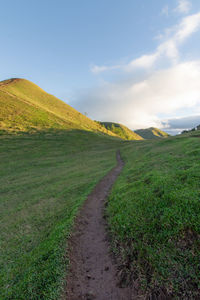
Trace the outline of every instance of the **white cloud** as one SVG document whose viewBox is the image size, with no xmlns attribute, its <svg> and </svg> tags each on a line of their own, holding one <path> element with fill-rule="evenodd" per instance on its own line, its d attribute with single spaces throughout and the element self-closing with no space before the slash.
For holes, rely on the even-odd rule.
<svg viewBox="0 0 200 300">
<path fill-rule="evenodd" d="M 176 12 L 185 14 L 189 12 L 191 8 L 191 2 L 187 0 L 179 0 L 178 3 L 178 5 L 175 10 Z"/>
<path fill-rule="evenodd" d="M 145 55 L 144 55 L 132 61 L 127 65 L 123 68 L 128 71 L 129 71 L 133 69 L 134 68 L 148 68 L 152 67 L 155 63 L 159 56 L 159 53 L 157 52 L 153 53 L 155 54 Z"/>
<path fill-rule="evenodd" d="M 114 70 L 119 68 L 121 67 L 117 65 L 115 66 L 109 66 L 111 67 L 107 66 L 102 66 L 92 65 L 90 69 L 92 73 L 97 74 L 105 71 L 109 71 Z"/>
<path fill-rule="evenodd" d="M 91 68 L 91 72 L 95 73 L 99 73 L 105 71 L 107 71 L 109 68 L 105 66 L 98 66 L 95 65 L 91 66 L 90 70 Z"/>
<path fill-rule="evenodd" d="M 81 95 L 79 100 L 75 104 L 76 108 L 82 111 L 87 111 L 88 115 L 96 120 L 121 122 L 133 129 L 142 128 L 152 126 L 162 127 L 162 119 L 158 116 L 164 113 L 166 117 L 181 110 L 190 111 L 198 105 L 200 105 L 200 61 L 193 61 L 189 62 L 181 63 L 164 70 L 157 71 L 140 81 L 130 80 L 120 83 L 107 83 L 97 89 L 91 90 Z"/>
<path fill-rule="evenodd" d="M 168 58 L 173 62 L 176 62 L 178 60 L 179 56 L 179 54 L 176 41 L 173 37 L 172 39 L 168 39 L 168 40 L 164 42 L 158 47 L 157 52 L 159 55 L 158 57 L 162 56 L 166 56 Z"/>
<path fill-rule="evenodd" d="M 195 14 L 188 16 L 184 18 L 183 19 L 177 28 L 177 30 L 174 36 L 174 39 L 178 42 L 182 42 L 194 33 L 199 30 L 200 26 L 200 13 L 196 13 L 198 14 Z"/>
</svg>

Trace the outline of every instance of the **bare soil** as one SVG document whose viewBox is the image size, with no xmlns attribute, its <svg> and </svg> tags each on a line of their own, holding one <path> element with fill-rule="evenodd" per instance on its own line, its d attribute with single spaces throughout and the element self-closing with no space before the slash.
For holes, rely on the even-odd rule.
<svg viewBox="0 0 200 300">
<path fill-rule="evenodd" d="M 64 299 L 73 300 L 85 299 L 90 300 L 94 299 L 99 300 L 126 300 L 135 299 L 130 288 L 120 288 L 118 285 L 118 280 L 116 275 L 117 269 L 110 251 L 108 237 L 107 239 L 106 221 L 104 217 L 104 213 L 105 201 L 113 184 L 120 173 L 124 164 L 118 151 L 117 154 L 117 166 L 108 173 L 96 186 L 89 196 L 78 217 L 73 235 L 70 240 L 69 249 L 70 247 L 70 271 L 67 280 L 66 294 L 64 295 Z"/>
</svg>

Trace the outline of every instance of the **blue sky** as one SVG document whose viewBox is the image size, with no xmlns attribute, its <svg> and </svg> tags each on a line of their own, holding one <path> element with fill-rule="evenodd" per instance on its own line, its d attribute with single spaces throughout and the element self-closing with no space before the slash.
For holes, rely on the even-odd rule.
<svg viewBox="0 0 200 300">
<path fill-rule="evenodd" d="M 167 1 L 149 0 L 140 1 L 136 0 L 72 0 L 33 0 L 11 1 L 0 1 L 1 6 L 0 13 L 1 38 L 0 57 L 0 80 L 12 77 L 21 77 L 31 80 L 47 91 L 57 96 L 82 112 L 87 112 L 92 119 L 116 121 L 123 123 L 134 129 L 142 127 L 156 126 L 177 132 L 181 129 L 186 128 L 185 118 L 189 117 L 191 127 L 195 125 L 200 114 L 200 0 L 171 0 Z"/>
</svg>

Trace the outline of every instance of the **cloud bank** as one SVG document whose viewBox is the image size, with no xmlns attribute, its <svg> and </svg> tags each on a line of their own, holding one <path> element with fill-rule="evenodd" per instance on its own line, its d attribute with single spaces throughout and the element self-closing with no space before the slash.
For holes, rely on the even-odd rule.
<svg viewBox="0 0 200 300">
<path fill-rule="evenodd" d="M 178 133 L 186 129 L 191 129 L 195 127 L 200 124 L 200 115 L 196 115 L 192 116 L 179 118 L 175 118 L 169 119 L 165 121 L 162 122 L 165 129 L 169 129 L 169 132 L 176 133 Z"/>
<path fill-rule="evenodd" d="M 147 78 L 138 82 L 126 81 L 122 83 L 103 83 L 105 84 L 97 89 L 82 92 L 80 97 L 82 100 L 77 103 L 81 111 L 87 110 L 88 115 L 98 120 L 108 121 L 109 120 L 125 124 L 133 129 L 137 129 L 151 126 L 164 127 L 162 121 L 159 117 L 160 113 L 167 115 L 165 116 L 172 114 L 181 108 L 187 110 L 192 110 L 197 111 L 200 104 L 200 61 L 194 61 L 177 64 L 177 65 L 164 70 L 160 70 L 155 72 Z"/>
</svg>

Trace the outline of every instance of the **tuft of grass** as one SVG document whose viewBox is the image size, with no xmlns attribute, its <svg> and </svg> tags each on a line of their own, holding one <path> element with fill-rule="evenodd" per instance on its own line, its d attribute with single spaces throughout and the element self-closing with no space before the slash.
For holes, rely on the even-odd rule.
<svg viewBox="0 0 200 300">
<path fill-rule="evenodd" d="M 160 140 L 128 143 L 120 149 L 126 164 L 110 195 L 107 208 L 107 215 L 113 243 L 113 250 L 121 259 L 122 284 L 128 284 L 139 278 L 141 285 L 146 292 L 157 293 L 165 287 L 166 293 L 179 299 L 196 299 L 200 297 L 200 189 L 200 145 L 197 132 L 195 136 L 185 137 L 176 137 Z"/>
<path fill-rule="evenodd" d="M 75 216 L 96 183 L 116 164 L 115 155 L 116 149 L 121 142 L 117 139 L 113 139 L 85 131 L 74 130 L 70 131 L 40 131 L 34 134 L 6 135 L 0 135 L 0 254 L 0 299 L 8 300 L 15 299 L 59 299 L 64 278 L 67 271 L 68 263 L 66 252 L 68 238 L 72 229 Z"/>
</svg>

